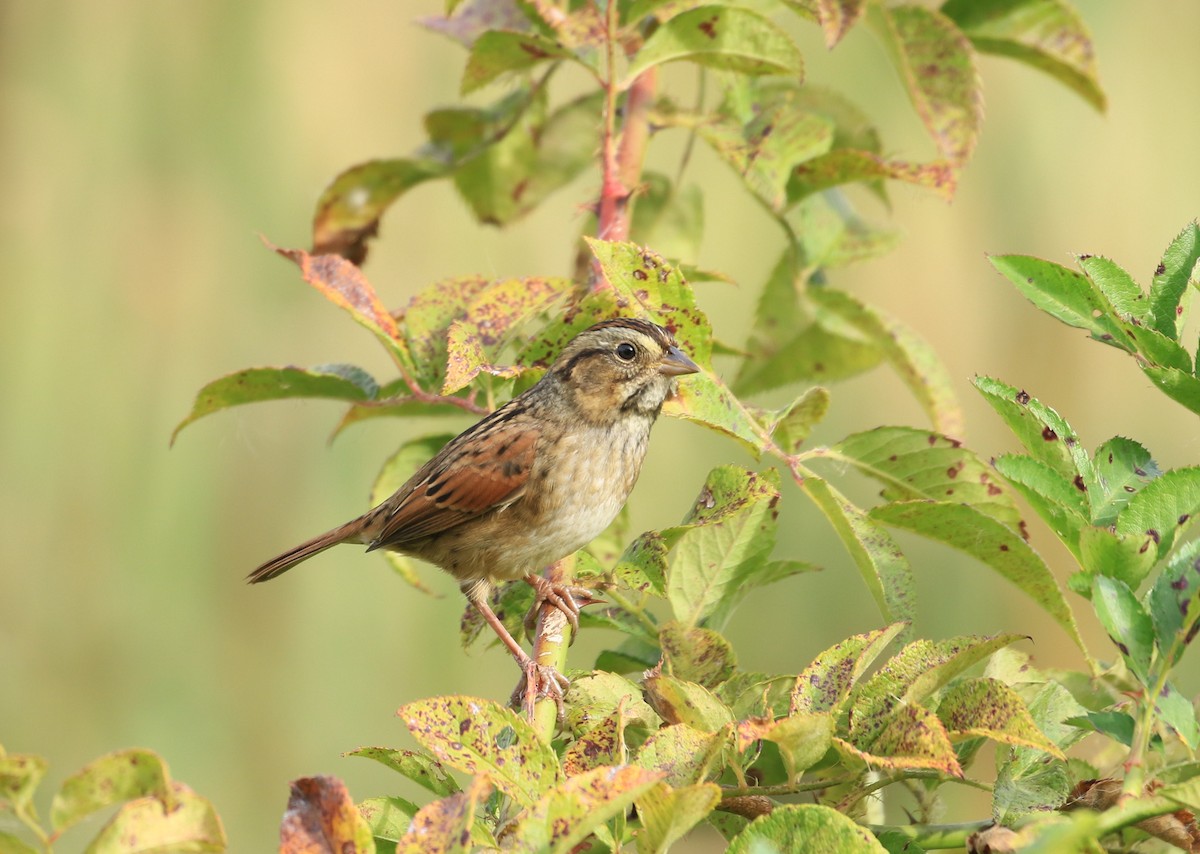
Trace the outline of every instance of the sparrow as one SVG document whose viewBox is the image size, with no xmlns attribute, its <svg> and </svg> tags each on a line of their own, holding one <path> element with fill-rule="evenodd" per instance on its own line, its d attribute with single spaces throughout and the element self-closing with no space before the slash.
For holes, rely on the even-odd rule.
<svg viewBox="0 0 1200 854">
<path fill-rule="evenodd" d="M 617 318 L 597 323 L 574 337 L 535 384 L 450 441 L 387 499 L 361 516 L 305 542 L 262 564 L 247 577 L 250 583 L 268 581 L 336 544 L 352 543 L 399 552 L 436 565 L 454 577 L 466 597 L 511 653 L 524 675 L 515 696 L 526 686 L 526 710 L 531 713 L 534 696 L 552 696 L 560 706 L 569 682 L 554 668 L 539 664 L 524 651 L 487 603 L 491 590 L 499 583 L 522 578 L 535 589 L 534 613 L 544 602 L 553 605 L 577 630 L 582 588 L 553 583 L 539 574 L 542 568 L 582 548 L 609 526 L 624 505 L 638 477 L 646 453 L 650 431 L 665 401 L 676 392 L 677 378 L 700 370 L 680 349 L 669 330 L 643 319 Z"/>
</svg>

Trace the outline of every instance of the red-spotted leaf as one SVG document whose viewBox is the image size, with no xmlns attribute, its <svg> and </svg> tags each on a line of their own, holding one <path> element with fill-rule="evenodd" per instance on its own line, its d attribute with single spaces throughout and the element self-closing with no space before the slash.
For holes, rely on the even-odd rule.
<svg viewBox="0 0 1200 854">
<path fill-rule="evenodd" d="M 1099 111 L 1105 111 L 1106 99 L 1099 83 L 1092 38 L 1080 14 L 1066 0 L 947 0 L 941 7 L 941 12 L 954 21 L 979 51 L 1012 58 L 1045 72 L 1073 90 Z"/>
<path fill-rule="evenodd" d="M 445 796 L 461 791 L 459 784 L 450 776 L 448 769 L 430 755 L 419 752 L 378 747 L 363 747 L 347 753 L 346 756 L 355 756 L 374 760 L 409 779 L 438 796 Z"/>
<path fill-rule="evenodd" d="M 813 804 L 789 805 L 775 805 L 769 814 L 753 821 L 735 836 L 726 850 L 726 854 L 755 854 L 762 851 L 803 851 L 815 854 L 887 854 L 886 850 L 870 831 L 842 813 L 832 808 Z"/>
<path fill-rule="evenodd" d="M 866 8 L 866 0 L 785 0 L 788 6 L 806 16 L 819 22 L 824 35 L 827 47 L 831 49 L 837 45 L 849 30 L 862 16 Z"/>
<path fill-rule="evenodd" d="M 803 72 L 803 58 L 790 37 L 772 21 L 755 12 L 737 7 L 712 5 L 695 8 L 672 17 L 652 33 L 633 58 L 626 76 L 627 83 L 649 68 L 668 62 L 684 60 L 719 69 L 754 75 L 787 75 L 799 78 Z"/>
<path fill-rule="evenodd" d="M 1187 647 L 1195 638 L 1200 616 L 1200 540 L 1192 540 L 1180 549 L 1156 581 L 1147 598 L 1147 605 L 1152 616 L 1157 645 L 1168 666 L 1176 665 Z"/>
<path fill-rule="evenodd" d="M 1119 514 L 1128 504 L 1131 498 L 1162 473 L 1147 449 L 1135 441 L 1121 437 L 1115 437 L 1100 446 L 1093 456 L 1095 475 L 1095 483 L 1087 497 L 1092 509 L 1092 524 L 1105 527 L 1113 525 Z"/>
<path fill-rule="evenodd" d="M 871 16 L 876 28 L 890 48 L 915 108 L 933 139 L 941 155 L 954 164 L 961 165 L 969 159 L 977 141 L 982 120 L 982 93 L 971 44 L 952 20 L 936 10 L 914 5 L 872 6 Z"/>
<path fill-rule="evenodd" d="M 530 20 L 517 0 L 446 0 L 444 14 L 425 17 L 417 19 L 421 25 L 435 32 L 439 32 L 469 48 L 482 33 L 493 30 L 525 30 L 530 28 Z"/>
<path fill-rule="evenodd" d="M 347 854 L 371 854 L 375 848 L 370 827 L 359 812 L 343 783 L 334 776 L 319 776 L 297 779 L 292 782 L 288 805 L 280 827 L 280 854 L 320 854 L 324 852 L 343 852 Z M 135 850 L 160 850 L 153 845 Z"/>
<path fill-rule="evenodd" d="M 165 762 L 151 750 L 129 749 L 108 754 L 94 761 L 65 780 L 51 805 L 50 820 L 56 830 L 61 831 L 97 811 L 119 803 L 149 796 L 155 798 L 170 811 L 175 805 L 170 779 Z"/>
<path fill-rule="evenodd" d="M 626 764 L 626 745 L 624 736 L 626 723 L 625 703 L 621 702 L 614 711 L 577 738 L 563 753 L 562 766 L 566 777 L 573 777 L 601 766 L 616 766 Z"/>
<path fill-rule="evenodd" d="M 943 724 L 933 712 L 920 705 L 904 704 L 892 712 L 868 744 L 863 745 L 853 738 L 849 743 L 836 738 L 833 745 L 849 757 L 866 761 L 869 766 L 891 769 L 931 769 L 949 776 L 961 777 L 963 773 L 955 751 Z"/>
<path fill-rule="evenodd" d="M 909 626 L 904 623 L 894 623 L 884 628 L 852 636 L 821 653 L 796 679 L 791 693 L 790 706 L 792 712 L 827 712 L 838 713 L 856 683 L 886 647 Z"/>
<path fill-rule="evenodd" d="M 1042 750 L 1060 759 L 1066 759 L 1061 750 L 1041 732 L 1034 721 L 1025 703 L 1012 688 L 993 678 L 965 680 L 949 688 L 938 704 L 937 713 L 951 738 L 980 737 L 1007 744 L 1024 746 Z"/>
<path fill-rule="evenodd" d="M 922 639 L 910 643 L 883 665 L 878 672 L 852 691 L 849 739 L 857 748 L 864 750 L 871 749 L 876 738 L 887 726 L 899 709 L 920 704 L 966 669 L 982 661 L 997 650 L 1021 639 L 1019 635 L 1008 634 L 988 637 L 962 637 L 936 642 Z"/>
<path fill-rule="evenodd" d="M 1092 575 L 1101 575 L 1121 580 L 1132 589 L 1137 589 L 1149 574 L 1157 560 L 1157 548 L 1153 537 L 1145 532 L 1121 534 L 1107 527 L 1088 526 L 1081 529 L 1079 540 L 1079 558 L 1084 571 L 1073 575 L 1069 580 L 1070 589 L 1085 596 L 1090 595 Z"/>
<path fill-rule="evenodd" d="M 528 804 L 561 781 L 561 773 L 556 755 L 536 734 L 528 722 L 512 711 L 490 700 L 459 696 L 445 696 L 411 703 L 401 707 L 398 712 L 416 740 L 441 763 L 473 775 L 486 774 L 497 787 L 519 803 Z"/>
<path fill-rule="evenodd" d="M 906 427 L 881 427 L 861 433 L 853 434 L 832 447 L 833 458 L 848 462 L 883 485 L 882 497 L 891 501 L 922 497 L 965 503 L 1016 530 L 1020 527 L 1021 521 L 1011 493 L 985 462 L 955 439 L 933 432 Z"/>
<path fill-rule="evenodd" d="M 1153 656 L 1155 633 L 1150 615 L 1124 582 L 1098 574 L 1092 579 L 1091 600 L 1098 619 L 1120 652 L 1131 672 L 1139 678 L 1143 684 L 1149 684 L 1151 660 Z"/>
<path fill-rule="evenodd" d="M 417 812 L 406 832 L 396 843 L 396 854 L 426 854 L 431 851 L 440 854 L 466 854 L 473 850 L 472 839 L 472 829 L 477 811 L 486 801 L 493 787 L 486 775 L 479 775 L 467 790 L 450 795 L 426 805 Z"/>
<path fill-rule="evenodd" d="M 659 641 L 668 671 L 675 677 L 697 683 L 710 689 L 732 676 L 736 663 L 736 656 L 732 645 L 717 632 L 711 629 L 694 626 L 686 626 L 675 621 L 668 621 L 659 628 Z"/>
<path fill-rule="evenodd" d="M 1133 496 L 1117 517 L 1115 529 L 1118 535 L 1149 535 L 1156 545 L 1157 556 L 1160 560 L 1168 554 L 1178 535 L 1200 512 L 1200 467 L 1188 467 L 1168 471 L 1148 484 Z"/>
<path fill-rule="evenodd" d="M 223 827 L 211 802 L 180 783 L 171 783 L 169 801 L 156 796 L 138 798 L 124 804 L 94 838 L 87 850 L 98 852 L 147 852 L 168 851 L 191 852 L 225 852 L 228 846 Z M 361 825 L 353 837 L 354 847 L 339 843 L 337 850 L 346 854 L 366 854 L 373 850 L 369 828 L 362 822 L 355 807 L 347 797 L 348 809 Z M 281 854 L 307 849 L 291 849 L 281 846 Z M 330 848 L 316 849 L 324 852 Z"/>
<path fill-rule="evenodd" d="M 377 235 L 381 217 L 405 192 L 426 181 L 443 176 L 448 172 L 448 165 L 435 159 L 418 157 L 370 161 L 353 167 L 339 174 L 322 194 L 317 203 L 313 221 L 313 254 L 336 254 L 359 266 L 365 261 L 368 251 L 367 241 Z"/>
<path fill-rule="evenodd" d="M 788 187 L 788 202 L 792 205 L 818 192 L 851 183 L 870 183 L 885 180 L 895 180 L 932 190 L 946 200 L 951 199 L 956 191 L 957 177 L 951 164 L 944 161 L 934 161 L 922 164 L 886 158 L 874 152 L 847 148 L 836 148 L 829 153 L 801 163 L 793 171 Z"/>
<path fill-rule="evenodd" d="M 507 73 L 526 71 L 541 63 L 557 59 L 570 58 L 572 53 L 551 39 L 534 32 L 522 32 L 507 30 L 489 30 L 480 34 L 473 43 L 461 84 L 461 92 L 465 95 L 491 83 Z"/>
<path fill-rule="evenodd" d="M 514 851 L 536 851 L 548 854 L 566 854 L 612 818 L 625 812 L 634 801 L 644 795 L 663 777 L 663 773 L 632 766 L 603 767 L 572 777 L 549 792 L 516 817 L 505 838 L 506 847 Z"/>
<path fill-rule="evenodd" d="M 480 337 L 474 333 L 472 325 L 453 320 L 447 333 L 448 357 L 445 377 L 441 393 L 444 396 L 450 395 L 469 385 L 481 372 L 502 378 L 513 378 L 521 375 L 525 370 L 518 365 L 498 365 L 490 363 L 484 350 Z"/>
<path fill-rule="evenodd" d="M 659 779 L 672 786 L 679 787 L 703 782 L 711 773 L 719 768 L 721 756 L 731 737 L 731 726 L 714 733 L 703 732 L 684 724 L 667 725 L 656 731 L 647 739 L 638 752 L 635 762 L 637 766 L 663 775 Z"/>
<path fill-rule="evenodd" d="M 5 754 L 0 747 L 0 801 L 4 801 L 11 805 L 17 815 L 31 815 L 32 801 L 35 790 L 43 778 L 47 769 L 47 761 L 42 757 L 29 754 Z"/>
<path fill-rule="evenodd" d="M 625 724 L 645 730 L 657 730 L 662 721 L 642 696 L 642 689 L 627 678 L 608 671 L 598 670 L 573 679 L 565 697 L 567 729 L 576 735 L 588 732 L 619 708 L 623 708 Z"/>
<path fill-rule="evenodd" d="M 300 398 L 329 399 L 356 402 L 375 400 L 380 392 L 378 384 L 367 372 L 353 365 L 324 365 L 308 369 L 296 367 L 265 367 L 245 369 L 209 382 L 198 392 L 190 413 L 175 428 L 171 437 L 172 444 L 183 428 L 201 418 L 230 407 L 265 401 Z"/>
<path fill-rule="evenodd" d="M 869 514 L 872 520 L 911 531 L 946 544 L 980 560 L 1019 588 L 1034 600 L 1067 632 L 1082 651 L 1086 650 L 1069 606 L 1051 572 L 1042 559 L 1019 534 L 1003 524 L 971 507 L 954 502 L 904 501 L 875 507 Z"/>
<path fill-rule="evenodd" d="M 1195 280 L 1196 265 L 1200 260 L 1200 224 L 1193 220 L 1171 242 L 1155 272 L 1149 292 L 1151 314 L 1154 328 L 1171 339 L 1178 340 L 1178 326 L 1184 311 L 1183 298 L 1189 282 Z"/>
</svg>

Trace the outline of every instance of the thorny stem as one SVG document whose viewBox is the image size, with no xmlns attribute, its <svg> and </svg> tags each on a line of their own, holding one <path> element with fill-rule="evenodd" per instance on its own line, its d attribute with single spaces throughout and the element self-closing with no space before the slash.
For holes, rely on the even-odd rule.
<svg viewBox="0 0 1200 854">
<path fill-rule="evenodd" d="M 1125 763 L 1125 779 L 1122 790 L 1123 797 L 1128 798 L 1138 797 L 1144 792 L 1144 771 L 1142 763 L 1142 757 L 1153 733 L 1156 718 L 1155 711 L 1155 700 L 1163 694 L 1171 669 L 1160 662 L 1163 666 L 1153 686 L 1147 686 L 1148 690 L 1131 740 L 1131 748 Z"/>
</svg>

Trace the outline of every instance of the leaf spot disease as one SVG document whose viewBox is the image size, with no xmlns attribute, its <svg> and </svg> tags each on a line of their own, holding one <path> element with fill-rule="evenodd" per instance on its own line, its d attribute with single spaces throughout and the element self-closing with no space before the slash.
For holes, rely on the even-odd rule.
<svg viewBox="0 0 1200 854">
<path fill-rule="evenodd" d="M 1042 432 L 1042 438 L 1047 441 L 1053 441 L 1057 440 L 1058 436 L 1054 430 L 1048 426 L 1045 426 Z"/>
<path fill-rule="evenodd" d="M 1075 488 L 1082 492 L 1087 492 L 1087 487 L 1081 475 L 1077 474 L 1073 480 L 1073 484 Z"/>
<path fill-rule="evenodd" d="M 719 15 L 714 15 L 710 19 L 700 22 L 698 28 L 709 38 L 714 40 L 717 36 L 717 25 L 719 21 Z"/>
<path fill-rule="evenodd" d="M 1016 396 L 1016 401 L 1021 405 L 1028 405 L 1031 399 L 1030 395 L 1024 390 L 1020 390 Z"/>
</svg>

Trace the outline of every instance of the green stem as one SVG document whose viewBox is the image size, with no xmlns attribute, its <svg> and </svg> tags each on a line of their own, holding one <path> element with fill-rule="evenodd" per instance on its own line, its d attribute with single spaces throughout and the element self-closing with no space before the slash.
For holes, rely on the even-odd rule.
<svg viewBox="0 0 1200 854">
<path fill-rule="evenodd" d="M 897 834 L 927 850 L 936 849 L 964 849 L 968 836 L 993 824 L 991 820 L 943 825 L 868 825 L 871 832 L 877 835 L 888 833 Z"/>
<path fill-rule="evenodd" d="M 604 591 L 604 595 L 611 599 L 614 603 L 635 617 L 652 635 L 657 636 L 659 632 L 658 626 L 641 607 L 630 601 L 616 589 L 609 589 Z"/>
<path fill-rule="evenodd" d="M 1144 698 L 1140 715 L 1136 723 L 1131 742 L 1131 748 L 1125 764 L 1126 775 L 1122 790 L 1124 796 L 1137 798 L 1143 794 L 1145 786 L 1143 763 L 1143 757 L 1153 733 L 1156 718 L 1155 713 L 1155 698 L 1161 696 L 1168 680 L 1170 668 L 1163 666 L 1153 686 Z"/>
<path fill-rule="evenodd" d="M 564 614 L 551 604 L 547 603 L 541 607 L 536 626 L 533 655 L 534 660 L 541 665 L 551 667 L 561 673 L 565 670 L 568 650 L 572 639 L 572 630 Z M 559 704 L 551 697 L 542 697 L 535 702 L 533 726 L 542 742 L 548 743 L 553 739 L 558 723 Z M 561 585 L 570 584 L 574 571 L 574 555 L 554 563 L 545 571 L 545 577 L 552 583 Z"/>
</svg>

